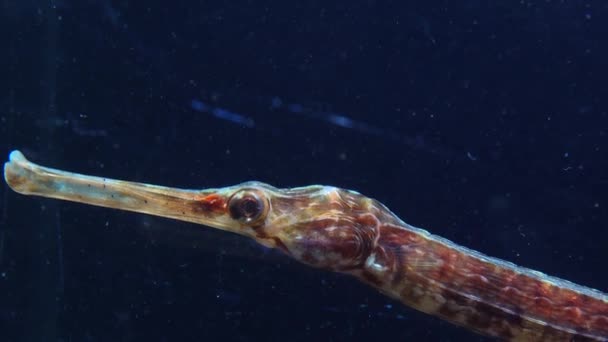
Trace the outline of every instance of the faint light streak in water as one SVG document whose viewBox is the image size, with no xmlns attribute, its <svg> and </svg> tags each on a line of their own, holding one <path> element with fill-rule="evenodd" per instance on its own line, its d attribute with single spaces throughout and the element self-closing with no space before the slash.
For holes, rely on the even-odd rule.
<svg viewBox="0 0 608 342">
<path fill-rule="evenodd" d="M 354 128 L 354 123 L 351 119 L 341 115 L 331 114 L 328 117 L 328 121 L 333 124 L 341 127 L 348 128 Z"/>
<path fill-rule="evenodd" d="M 253 119 L 247 116 L 234 112 L 218 107 L 214 107 L 206 104 L 199 100 L 193 99 L 191 102 L 191 108 L 196 111 L 201 112 L 211 113 L 214 117 L 247 127 L 247 128 L 251 128 L 255 127 L 255 123 Z"/>
<path fill-rule="evenodd" d="M 194 99 L 192 100 L 191 101 L 191 108 L 195 110 L 196 111 L 203 112 L 207 112 L 209 111 L 209 107 L 204 103 L 198 100 Z"/>
<path fill-rule="evenodd" d="M 326 122 L 335 126 L 356 131 L 366 135 L 373 136 L 407 145 L 415 149 L 427 151 L 445 158 L 450 158 L 459 154 L 446 148 L 429 143 L 422 135 L 410 136 L 402 134 L 390 129 L 385 129 L 365 122 L 354 120 L 346 114 L 335 112 L 325 106 L 316 111 L 313 107 L 308 107 L 301 104 L 290 103 L 283 106 L 289 112 L 312 119 Z M 271 108 L 277 110 L 282 108 L 284 102 L 279 97 L 273 97 L 271 101 Z"/>
<path fill-rule="evenodd" d="M 237 124 L 240 124 L 250 128 L 254 128 L 254 123 L 253 119 L 244 116 L 221 108 L 215 108 L 210 112 L 218 118 L 233 122 Z"/>
<path fill-rule="evenodd" d="M 417 150 L 421 150 L 449 159 L 456 157 L 464 157 L 464 159 L 471 161 L 476 161 L 476 158 L 472 159 L 468 156 L 440 145 L 434 144 L 430 142 L 422 135 L 409 136 L 387 128 L 383 128 L 366 122 L 355 120 L 346 114 L 332 111 L 330 106 L 322 104 L 307 105 L 298 103 L 289 103 L 277 96 L 268 97 L 260 96 L 253 96 L 254 102 L 276 112 L 283 111 L 313 120 L 321 121 L 332 125 L 338 127 L 355 131 L 370 136 L 376 137 L 405 145 Z M 210 105 L 197 99 L 191 99 L 190 107 L 196 111 L 209 113 L 218 118 L 232 122 L 250 128 L 254 128 L 254 121 L 251 117 L 219 107 Z M 257 126 L 258 130 L 263 127 Z M 240 98 L 245 98 L 241 94 Z"/>
</svg>

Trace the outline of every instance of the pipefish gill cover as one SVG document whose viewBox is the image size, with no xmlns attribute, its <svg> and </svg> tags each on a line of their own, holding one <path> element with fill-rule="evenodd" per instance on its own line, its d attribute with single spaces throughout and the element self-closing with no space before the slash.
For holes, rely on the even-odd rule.
<svg viewBox="0 0 608 342">
<path fill-rule="evenodd" d="M 602 81 L 607 71 L 601 33 L 605 30 L 606 5 L 587 3 L 450 4 L 436 3 L 269 2 L 264 4 L 192 2 L 178 4 L 99 1 L 82 3 L 30 1 L 4 5 L 3 18 L 7 41 L 0 141 L 6 159 L 0 214 L 0 263 L 2 340 L 127 340 L 131 341 L 216 340 L 421 340 L 606 341 L 608 333 L 607 277 L 602 272 L 608 240 L 606 207 L 606 88 Z"/>
</svg>

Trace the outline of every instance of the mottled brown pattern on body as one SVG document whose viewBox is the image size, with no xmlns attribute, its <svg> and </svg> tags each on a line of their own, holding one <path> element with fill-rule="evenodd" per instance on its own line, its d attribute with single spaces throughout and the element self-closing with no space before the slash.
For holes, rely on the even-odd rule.
<svg viewBox="0 0 608 342">
<path fill-rule="evenodd" d="M 423 232 L 391 225 L 381 225 L 376 251 L 382 251 L 382 261 L 387 271 L 377 271 L 375 275 L 380 281 L 369 282 L 368 275 L 362 279 L 386 293 L 421 311 L 436 315 L 484 334 L 510 340 L 525 341 L 542 341 L 546 340 L 567 341 L 571 339 L 603 341 L 608 335 L 608 303 L 599 299 L 547 280 L 539 273 L 501 264 Z"/>
<path fill-rule="evenodd" d="M 369 224 L 368 220 L 348 219 L 323 219 L 310 224 L 304 229 L 296 225 L 293 229 L 298 238 L 286 243 L 292 255 L 297 255 L 301 251 L 302 261 L 313 266 L 337 270 L 343 270 L 360 267 L 369 255 L 375 236 L 375 226 Z"/>
<path fill-rule="evenodd" d="M 458 289 L 463 293 L 474 294 L 480 301 L 491 304 L 506 310 L 526 315 L 532 319 L 538 319 L 550 325 L 559 325 L 560 329 L 575 330 L 585 327 L 582 332 L 587 331 L 595 331 L 604 335 L 608 334 L 608 326 L 594 323 L 597 317 L 605 316 L 606 303 L 582 293 L 578 293 L 527 273 L 520 273 L 508 268 L 500 268 L 476 258 L 470 258 L 467 262 L 462 262 L 459 272 L 444 277 L 442 281 L 458 283 Z M 467 254 L 462 254 L 460 259 L 467 258 Z"/>
</svg>

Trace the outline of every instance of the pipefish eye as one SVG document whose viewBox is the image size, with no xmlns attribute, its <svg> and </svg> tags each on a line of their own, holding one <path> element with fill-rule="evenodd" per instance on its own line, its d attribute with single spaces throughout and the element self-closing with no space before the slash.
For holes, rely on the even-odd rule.
<svg viewBox="0 0 608 342">
<path fill-rule="evenodd" d="M 234 194 L 229 200 L 228 205 L 230 216 L 234 219 L 250 225 L 253 225 L 264 220 L 267 213 L 269 205 L 265 196 L 258 191 L 252 190 L 240 190 Z"/>
</svg>

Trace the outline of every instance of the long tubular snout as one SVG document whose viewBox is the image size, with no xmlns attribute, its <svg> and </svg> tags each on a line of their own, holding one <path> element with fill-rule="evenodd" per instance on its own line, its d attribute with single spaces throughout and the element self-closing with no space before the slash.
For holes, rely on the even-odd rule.
<svg viewBox="0 0 608 342">
<path fill-rule="evenodd" d="M 68 172 L 38 165 L 27 160 L 21 152 L 14 151 L 10 154 L 9 161 L 4 164 L 4 177 L 8 185 L 16 192 L 27 195 L 32 195 L 65 200 L 105 207 L 143 213 L 197 223 L 221 229 L 227 228 L 223 218 L 225 211 L 223 197 L 214 190 L 206 190 L 202 191 L 171 188 L 141 183 L 123 181 Z"/>
</svg>

